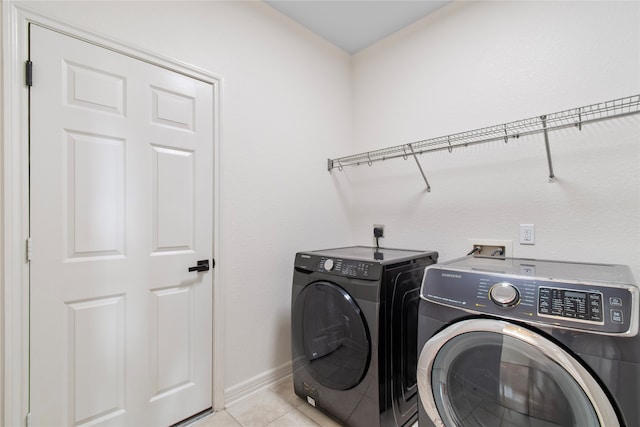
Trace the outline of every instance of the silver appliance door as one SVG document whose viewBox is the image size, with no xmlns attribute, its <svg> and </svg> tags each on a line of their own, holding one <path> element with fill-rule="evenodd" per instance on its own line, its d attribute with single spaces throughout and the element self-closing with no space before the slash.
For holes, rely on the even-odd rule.
<svg viewBox="0 0 640 427">
<path fill-rule="evenodd" d="M 604 426 L 609 427 L 620 426 L 620 422 L 607 396 L 593 376 L 572 356 L 563 349 L 544 337 L 530 330 L 502 320 L 472 319 L 453 324 L 431 338 L 422 349 L 418 363 L 417 379 L 420 399 L 429 417 L 436 426 L 453 427 L 493 427 L 499 425 L 553 427 L 559 426 L 592 427 Z"/>
</svg>

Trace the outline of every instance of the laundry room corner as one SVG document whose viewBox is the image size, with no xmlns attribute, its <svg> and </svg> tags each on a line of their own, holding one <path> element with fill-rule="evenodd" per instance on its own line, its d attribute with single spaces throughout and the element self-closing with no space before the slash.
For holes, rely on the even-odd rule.
<svg viewBox="0 0 640 427">
<path fill-rule="evenodd" d="M 278 2 L 291 4 L 439 4 L 430 13 L 357 52 L 349 53 L 281 12 L 269 1 L 136 1 L 4 0 L 1 6 L 0 127 L 0 426 L 41 425 L 55 411 L 59 425 L 114 424 L 140 425 L 163 412 L 188 406 L 162 400 L 198 384 L 202 406 L 154 424 L 171 425 L 216 411 L 233 418 L 229 407 L 280 387 L 296 406 L 288 414 L 316 410 L 352 426 L 417 425 L 416 351 L 452 321 L 465 320 L 470 308 L 450 283 L 478 282 L 483 305 L 479 317 L 498 317 L 524 300 L 515 320 L 519 325 L 538 315 L 537 333 L 550 354 L 558 343 L 575 353 L 594 351 L 594 364 L 624 361 L 604 355 L 610 336 L 633 354 L 633 369 L 621 370 L 615 397 L 639 420 L 636 403 L 625 393 L 638 371 L 638 291 L 640 274 L 640 1 Z M 34 262 L 32 232 L 37 229 L 50 238 L 34 252 L 66 271 L 53 280 L 47 265 Z M 158 245 L 161 192 L 167 236 L 186 236 L 186 243 Z M 497 258 L 464 257 L 479 245 L 505 245 Z M 508 271 L 514 284 L 478 277 L 476 268 Z M 441 271 L 431 294 L 425 293 L 424 276 Z M 37 95 L 33 75 L 56 81 Z M 105 103 L 74 99 L 77 88 Z M 604 290 L 573 283 L 581 277 L 603 285 Z M 568 306 L 561 314 L 544 312 L 552 302 Z M 346 166 L 333 158 L 355 154 L 358 160 Z M 141 282 L 153 284 L 129 298 L 129 290 Z M 43 315 L 36 303 L 55 308 L 55 316 Z M 106 250 L 90 246 L 101 239 L 115 244 Z M 530 283 L 532 274 L 534 266 L 546 284 Z M 188 311 L 205 301 L 204 316 Z M 524 356 L 536 344 L 513 347 Z M 170 270 L 172 255 L 187 261 Z M 282 417 L 268 421 L 280 426 L 295 418 Z M 73 127 L 55 118 L 67 111 Z M 617 285 L 607 286 L 608 278 L 621 271 Z M 571 116 L 554 128 L 549 118 Z M 84 282 L 73 268 L 80 268 L 92 280 Z M 583 331 L 576 343 L 567 331 Z M 506 315 L 499 328 L 512 331 Z M 584 263 L 598 265 L 581 276 Z M 191 291 L 204 283 L 204 295 Z M 134 414 L 131 401 L 144 408 Z M 79 293 L 63 294 L 66 285 Z M 554 285 L 558 268 L 564 276 Z"/>
<path fill-rule="evenodd" d="M 355 148 L 353 154 L 437 138 L 444 140 L 443 150 L 413 157 L 407 148 L 405 156 L 357 166 L 345 166 L 352 174 L 354 236 L 357 242 L 372 243 L 372 224 L 385 224 L 385 237 L 379 241 L 387 247 L 437 248 L 443 260 L 460 257 L 472 250 L 471 239 L 498 239 L 512 242 L 512 256 L 629 264 L 635 277 L 640 277 L 640 128 L 638 115 L 566 128 L 547 135 L 555 179 L 552 183 L 542 133 L 447 149 L 447 138 L 461 137 L 474 131 L 530 118 L 537 120 L 544 115 L 635 95 L 640 92 L 640 3 L 634 2 L 454 2 L 375 45 L 354 55 Z M 519 224 L 535 224 L 535 245 L 524 245 L 519 242 Z M 419 161 L 428 184 L 415 163 Z"/>
</svg>

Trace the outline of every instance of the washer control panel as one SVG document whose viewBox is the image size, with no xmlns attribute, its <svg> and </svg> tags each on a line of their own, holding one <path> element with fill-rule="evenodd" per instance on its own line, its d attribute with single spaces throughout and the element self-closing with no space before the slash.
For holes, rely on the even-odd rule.
<svg viewBox="0 0 640 427">
<path fill-rule="evenodd" d="M 493 315 L 522 321 L 580 330 L 586 330 L 606 334 L 637 334 L 639 313 L 638 302 L 638 287 L 631 285 L 622 285 L 606 283 L 563 282 L 534 277 L 497 275 L 479 271 L 461 271 L 427 267 L 423 281 L 421 297 L 426 300 L 443 305 L 463 309 L 469 312 Z"/>
<path fill-rule="evenodd" d="M 593 292 L 571 289 L 565 289 L 545 287 L 540 287 L 538 295 L 538 314 L 542 316 L 581 320 L 594 322 L 599 324 L 604 321 L 603 312 L 603 294 L 600 292 Z M 622 308 L 622 299 L 618 297 L 614 297 L 616 301 L 620 301 L 620 308 Z"/>
</svg>

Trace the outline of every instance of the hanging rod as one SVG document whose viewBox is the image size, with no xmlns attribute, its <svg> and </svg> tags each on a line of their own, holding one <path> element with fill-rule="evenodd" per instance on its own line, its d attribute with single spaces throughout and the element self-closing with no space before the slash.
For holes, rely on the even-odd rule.
<svg viewBox="0 0 640 427">
<path fill-rule="evenodd" d="M 506 143 L 510 139 L 514 139 L 524 136 L 543 133 L 545 137 L 549 169 L 549 178 L 552 182 L 555 178 L 553 171 L 548 139 L 548 132 L 572 127 L 576 127 L 581 131 L 583 125 L 596 122 L 640 113 L 640 94 L 603 102 L 512 122 L 414 142 L 328 160 L 328 171 L 337 168 L 341 170 L 346 166 L 358 166 L 365 163 L 370 166 L 375 162 L 402 157 L 406 160 L 409 154 L 417 160 L 416 155 L 431 152 L 446 150 L 450 152 L 455 148 L 502 140 Z M 422 175 L 426 183 L 426 177 L 418 162 Z"/>
</svg>

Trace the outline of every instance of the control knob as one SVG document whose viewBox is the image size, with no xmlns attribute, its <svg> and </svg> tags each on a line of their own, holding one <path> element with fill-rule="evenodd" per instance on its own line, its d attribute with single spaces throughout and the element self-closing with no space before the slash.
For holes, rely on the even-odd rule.
<svg viewBox="0 0 640 427">
<path fill-rule="evenodd" d="M 334 261 L 332 259 L 328 259 L 324 262 L 323 266 L 326 271 L 330 271 L 333 269 L 334 265 Z"/>
<path fill-rule="evenodd" d="M 489 296 L 492 301 L 496 304 L 502 307 L 512 307 L 516 305 L 519 301 L 519 293 L 516 287 L 510 283 L 506 282 L 501 282 L 492 286 L 489 292 Z"/>
</svg>

